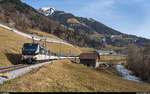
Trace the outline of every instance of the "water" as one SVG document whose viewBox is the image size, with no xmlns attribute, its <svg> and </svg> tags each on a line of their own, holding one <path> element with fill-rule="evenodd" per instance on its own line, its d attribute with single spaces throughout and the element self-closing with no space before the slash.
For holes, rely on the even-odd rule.
<svg viewBox="0 0 150 94">
<path fill-rule="evenodd" d="M 137 82 L 142 82 L 142 79 L 133 75 L 132 71 L 131 71 L 127 69 L 126 69 L 124 65 L 116 65 L 115 67 L 120 74 L 121 74 L 124 79 L 131 80 Z"/>
</svg>

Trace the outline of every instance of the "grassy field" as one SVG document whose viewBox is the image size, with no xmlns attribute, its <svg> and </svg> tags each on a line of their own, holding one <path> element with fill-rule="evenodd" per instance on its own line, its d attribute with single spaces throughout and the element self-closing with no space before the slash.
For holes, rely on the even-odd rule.
<svg viewBox="0 0 150 94">
<path fill-rule="evenodd" d="M 126 63 L 126 57 L 125 56 L 115 55 L 101 55 L 100 58 L 101 62 L 106 62 L 114 64 L 117 64 Z"/>
<path fill-rule="evenodd" d="M 32 41 L 26 38 L 16 34 L 8 30 L 1 28 L 0 29 L 0 67 L 8 66 L 10 65 L 17 64 L 21 55 L 21 49 L 24 42 L 30 42 Z"/>
<path fill-rule="evenodd" d="M 80 51 L 84 53 L 88 52 L 92 52 L 96 50 L 94 48 L 90 48 L 86 47 L 88 48 L 82 47 L 78 47 L 76 48 L 80 49 Z"/>
<path fill-rule="evenodd" d="M 102 50 L 117 50 L 125 47 L 117 47 L 110 45 L 106 45 L 106 47 Z"/>
<path fill-rule="evenodd" d="M 27 32 L 33 34 L 35 34 L 39 36 L 48 37 L 60 40 L 62 40 L 56 36 L 55 35 L 44 32 L 38 30 L 28 29 Z"/>
<path fill-rule="evenodd" d="M 26 74 L 23 76 L 7 82 L 2 85 L 0 85 L 0 92 L 99 92 L 137 92 L 141 91 L 142 92 L 146 92 L 150 91 L 150 85 L 142 83 L 139 83 L 131 81 L 125 80 L 121 78 L 113 71 L 112 70 L 114 69 L 100 70 L 96 70 L 92 68 L 89 68 L 80 64 L 75 64 L 71 62 L 68 60 L 61 60 L 48 65 L 46 65 L 44 66 L 31 72 Z"/>
<path fill-rule="evenodd" d="M 81 52 L 77 47 L 65 45 L 66 44 L 55 43 L 51 42 L 53 43 L 49 43 L 45 44 L 47 45 L 47 49 L 48 48 L 52 51 L 56 53 L 64 54 L 69 55 L 67 54 L 79 55 Z M 42 45 L 42 42 L 41 43 Z"/>
<path fill-rule="evenodd" d="M 77 47 L 65 45 L 65 44 L 56 43 L 52 42 L 53 43 L 46 43 L 48 48 L 52 51 L 56 53 L 65 54 L 72 54 L 77 55 L 75 54 L 80 54 L 81 52 Z M 38 31 L 39 30 L 28 29 L 27 31 L 30 33 L 45 37 L 48 37 L 60 40 L 62 40 L 56 36 L 55 35 L 44 32 Z M 44 43 L 42 42 L 38 42 L 42 44 Z"/>
<path fill-rule="evenodd" d="M 21 51 L 23 44 L 29 42 L 29 43 L 32 42 L 31 40 L 17 34 L 13 32 L 3 28 L 0 28 L 0 67 L 3 67 L 12 65 L 20 63 L 21 53 Z M 80 54 L 80 50 L 76 47 L 71 46 L 63 44 L 55 43 L 47 43 L 47 48 L 48 48 L 54 52 L 64 54 Z M 35 42 L 43 44 L 41 43 L 43 42 L 37 42 L 37 41 Z M 49 36 L 48 33 L 47 36 Z"/>
<path fill-rule="evenodd" d="M 0 92 L 53 92 L 69 92 L 67 91 L 76 92 L 96 92 L 98 91 L 103 92 L 129 92 L 150 91 L 150 85 L 147 84 L 134 82 L 126 80 L 123 79 L 118 76 L 113 68 L 109 68 L 106 70 L 95 70 L 95 69 L 84 66 L 81 64 L 75 64 L 68 60 L 61 60 L 56 62 L 49 65 L 46 65 L 29 73 L 28 73 L 23 76 L 7 82 L 3 85 L 0 85 Z M 1 28 L 0 29 L 0 67 L 10 66 L 15 64 L 20 63 L 21 51 L 22 45 L 26 42 L 32 42 L 31 40 L 17 34 L 8 30 Z M 82 48 L 70 46 L 62 44 L 54 43 L 47 43 L 47 47 L 54 52 L 58 53 L 67 54 L 79 54 L 82 52 L 89 52 L 95 50 L 91 48 Z M 108 56 L 101 56 L 101 60 L 107 62 L 113 61 L 116 62 L 124 61 L 125 57 L 124 57 L 112 55 Z M 46 36 L 50 36 L 48 35 L 46 34 Z"/>
</svg>

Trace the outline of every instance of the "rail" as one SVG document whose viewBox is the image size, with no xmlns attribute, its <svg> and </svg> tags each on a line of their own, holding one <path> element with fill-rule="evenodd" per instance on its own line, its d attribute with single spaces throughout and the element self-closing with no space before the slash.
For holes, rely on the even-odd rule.
<svg viewBox="0 0 150 94">
<path fill-rule="evenodd" d="M 41 61 L 34 63 L 36 64 L 33 63 L 34 64 L 21 64 L 11 66 L 2 68 L 0 68 L 0 74 L 1 74 L 11 71 L 19 69 L 33 65 L 37 64 L 42 63 L 49 61 L 54 61 L 52 60 L 43 60 L 45 61 Z M 72 57 L 59 57 L 56 59 L 68 59 L 66 58 L 70 59 L 74 57 Z"/>
<path fill-rule="evenodd" d="M 29 66 L 30 65 L 20 64 L 18 65 L 13 66 L 2 68 L 0 68 L 0 73 L 4 73 L 15 70 Z"/>
</svg>

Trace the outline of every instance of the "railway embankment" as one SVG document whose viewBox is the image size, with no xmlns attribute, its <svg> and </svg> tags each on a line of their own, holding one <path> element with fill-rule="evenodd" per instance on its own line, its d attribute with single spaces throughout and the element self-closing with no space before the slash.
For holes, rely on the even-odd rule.
<svg viewBox="0 0 150 94">
<path fill-rule="evenodd" d="M 22 76 L 16 78 L 12 80 L 8 81 L 2 85 L 0 85 L 0 91 L 7 92 L 25 92 L 23 91 L 28 92 L 128 92 L 145 92 L 150 90 L 150 85 L 144 83 L 131 81 L 124 79 L 120 78 L 120 76 L 115 74 L 113 71 L 108 68 L 109 69 L 104 70 L 100 70 L 98 71 L 92 68 L 85 66 L 81 64 L 72 63 L 70 60 L 59 60 L 52 64 L 45 65 L 42 67 L 34 70 Z"/>
<path fill-rule="evenodd" d="M 22 36 L 11 31 L 7 29 L 3 28 L 0 27 L 0 68 L 5 67 L 6 67 L 19 64 L 21 62 L 22 50 L 21 52 L 22 48 L 22 47 L 24 43 L 32 43 L 32 40 L 28 38 Z M 47 42 L 49 43 L 46 43 L 48 49 L 54 52 L 54 53 L 69 54 L 79 54 L 80 52 L 80 50 L 76 47 L 71 46 L 63 44 L 57 43 L 51 42 L 53 43 Z M 39 41 L 35 41 L 35 43 L 39 43 L 41 44 L 44 42 Z"/>
<path fill-rule="evenodd" d="M 60 43 L 68 45 L 71 45 L 72 47 L 72 45 L 66 42 L 65 42 L 62 40 L 55 39 L 47 37 L 43 37 L 33 34 L 35 35 L 31 34 L 28 34 L 15 29 L 2 24 L 0 24 L 0 27 L 2 27 L 6 29 L 11 30 L 11 31 L 16 33 L 22 36 L 30 39 L 34 38 L 34 40 L 41 41 L 39 40 L 44 41 L 58 43 Z M 45 39 L 46 39 L 46 40 L 45 41 Z"/>
<path fill-rule="evenodd" d="M 7 81 L 10 80 L 14 79 L 15 78 L 23 75 L 28 72 L 32 71 L 32 70 L 40 67 L 47 64 L 50 64 L 55 61 L 48 61 L 50 62 L 38 63 L 40 64 L 26 65 L 22 64 L 22 67 L 20 64 L 17 68 L 17 66 L 13 67 L 10 67 L 11 70 L 7 72 L 3 73 L 4 72 L 1 73 L 0 71 L 0 84 L 2 84 Z M 3 75 L 6 74 L 8 75 L 4 77 Z M 5 67 L 4 70 L 6 70 Z M 7 69 L 9 69 L 8 67 Z"/>
</svg>

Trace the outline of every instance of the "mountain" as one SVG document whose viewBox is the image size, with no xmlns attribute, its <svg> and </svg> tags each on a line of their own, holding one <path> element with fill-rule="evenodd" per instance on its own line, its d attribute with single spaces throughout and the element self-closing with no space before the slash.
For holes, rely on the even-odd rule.
<svg viewBox="0 0 150 94">
<path fill-rule="evenodd" d="M 45 8 L 41 8 L 38 10 L 46 16 L 53 15 L 55 11 L 58 11 L 54 8 L 48 7 L 43 7 Z"/>
<path fill-rule="evenodd" d="M 36 11 L 36 10 L 29 6 L 23 3 L 19 0 L 1 0 L 0 3 L 0 21 L 1 23 L 5 23 L 9 25 L 11 25 L 19 29 L 23 29 L 24 31 L 28 28 L 33 28 L 38 29 L 49 32 L 56 29 L 57 26 L 58 28 L 59 22 L 52 20 L 54 19 L 49 19 L 49 18 L 42 15 Z"/>
<path fill-rule="evenodd" d="M 48 13 L 46 12 L 52 8 L 47 8 L 45 11 L 44 8 L 41 12 L 41 10 L 38 10 L 38 11 L 46 16 L 47 16 L 52 19 L 56 19 L 55 20 L 60 22 L 62 24 L 70 28 L 71 28 L 76 31 L 80 31 L 85 33 L 91 37 L 93 39 L 98 40 L 96 39 L 102 40 L 107 44 L 111 45 L 116 46 L 122 47 L 132 43 L 136 44 L 138 46 L 144 46 L 144 45 L 149 43 L 150 41 L 150 40 L 132 35 L 128 35 L 120 32 L 109 27 L 91 18 L 87 18 L 74 16 L 74 15 L 70 13 L 65 13 L 67 12 L 56 10 L 58 11 L 53 11 L 53 14 L 49 14 L 52 13 L 49 11 L 50 13 Z M 41 7 L 40 9 L 42 9 Z"/>
<path fill-rule="evenodd" d="M 50 18 L 40 13 L 35 9 L 24 3 L 23 3 L 19 0 L 0 0 L 0 22 L 4 24 L 6 24 L 12 27 L 14 27 L 25 32 L 29 29 L 41 30 L 41 31 L 50 33 L 55 35 L 62 39 L 67 41 L 72 44 L 79 46 L 85 47 L 102 48 L 105 46 L 101 40 L 97 40 L 90 38 L 91 37 L 84 32 L 80 32 L 79 30 L 76 31 L 71 28 L 68 27 L 64 25 L 52 18 Z M 53 14 L 53 12 L 52 11 L 56 9 L 51 8 L 53 9 L 49 9 L 50 13 L 48 14 Z"/>
<path fill-rule="evenodd" d="M 117 31 L 112 29 L 113 28 L 108 27 L 101 23 L 91 18 L 89 18 L 77 17 L 70 13 L 66 13 L 62 11 L 59 11 L 54 8 L 50 8 L 46 7 L 48 8 L 40 8 L 38 11 L 46 16 L 48 16 L 54 19 L 59 21 L 61 23 L 76 30 L 82 30 L 86 32 L 91 34 L 95 32 L 96 32 L 100 34 L 108 34 L 112 35 L 112 34 L 116 35 L 120 35 L 121 33 Z"/>
<path fill-rule="evenodd" d="M 83 47 L 90 47 L 98 49 L 103 48 L 104 48 L 108 45 L 116 46 L 119 47 L 123 47 L 131 43 L 133 43 L 139 46 L 142 46 L 150 42 L 150 40 L 144 38 L 140 38 L 135 36 L 124 34 L 105 25 L 91 18 L 86 18 L 74 16 L 73 14 L 64 12 L 65 11 L 60 11 L 54 8 L 42 8 L 38 10 L 37 10 L 26 4 L 21 2 L 20 0 L 0 0 L 0 23 L 2 23 L 23 31 L 24 32 L 28 32 L 28 29 L 40 30 L 41 31 L 53 34 L 62 39 L 67 41 L 72 44 Z"/>
</svg>

